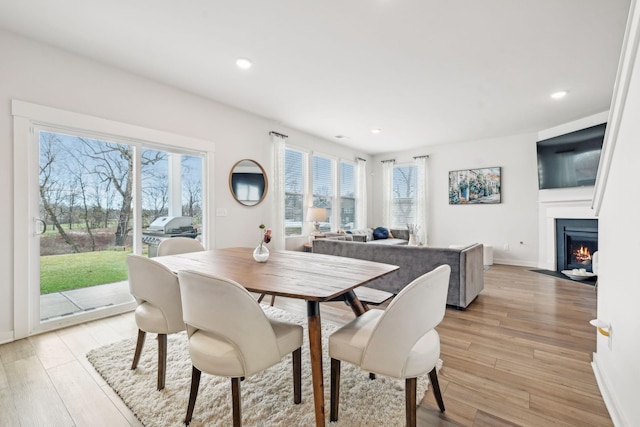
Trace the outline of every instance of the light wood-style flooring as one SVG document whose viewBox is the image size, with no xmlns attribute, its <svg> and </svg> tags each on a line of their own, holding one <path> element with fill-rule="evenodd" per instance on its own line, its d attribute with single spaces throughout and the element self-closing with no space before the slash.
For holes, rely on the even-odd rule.
<svg viewBox="0 0 640 427">
<path fill-rule="evenodd" d="M 593 286 L 532 272 L 526 268 L 495 265 L 485 273 L 485 289 L 466 311 L 448 310 L 438 330 L 441 338 L 441 355 L 444 365 L 438 376 L 447 411 L 441 415 L 430 390 L 417 412 L 420 426 L 532 426 L 555 425 L 578 426 L 612 426 L 611 421 L 599 392 L 590 363 L 595 346 L 595 330 L 587 322 L 596 315 L 596 295 Z M 0 346 L 0 426 L 141 426 L 136 418 L 91 366 L 85 356 L 90 349 L 137 335 L 132 312 L 109 318 L 63 329 Z M 353 318 L 350 309 L 342 303 L 322 304 L 322 319 L 341 324 Z M 305 302 L 277 297 L 275 306 L 305 315 Z M 133 355 L 123 354 L 126 359 Z"/>
</svg>

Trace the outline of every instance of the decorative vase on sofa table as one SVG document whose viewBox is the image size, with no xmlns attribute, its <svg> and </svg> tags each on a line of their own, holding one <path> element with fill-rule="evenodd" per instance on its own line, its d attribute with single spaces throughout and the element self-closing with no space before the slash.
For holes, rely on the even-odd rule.
<svg viewBox="0 0 640 427">
<path fill-rule="evenodd" d="M 408 246 L 416 246 L 418 245 L 417 241 L 416 236 L 415 234 L 410 234 L 409 237 Z"/>
<path fill-rule="evenodd" d="M 255 249 L 253 253 L 253 256 L 256 262 L 265 262 L 268 260 L 269 256 L 269 251 L 266 245 L 260 244 Z"/>
</svg>

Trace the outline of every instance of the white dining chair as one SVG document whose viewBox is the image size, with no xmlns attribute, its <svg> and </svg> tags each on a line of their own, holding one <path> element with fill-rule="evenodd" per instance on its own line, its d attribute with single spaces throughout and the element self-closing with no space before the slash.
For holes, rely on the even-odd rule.
<svg viewBox="0 0 640 427">
<path fill-rule="evenodd" d="M 437 403 L 441 412 L 445 411 L 436 371 L 436 364 L 440 356 L 440 345 L 439 336 L 435 329 L 444 317 L 451 268 L 447 265 L 443 265 L 417 278 L 404 288 L 391 302 L 385 310 L 371 309 L 336 331 L 329 338 L 329 353 L 331 364 L 330 421 L 338 421 L 340 369 L 341 360 L 353 364 L 368 372 L 405 380 L 406 393 L 406 426 L 416 426 L 416 402 L 417 377 L 428 373 Z"/>
<path fill-rule="evenodd" d="M 174 255 L 178 254 L 196 252 L 206 250 L 198 240 L 187 237 L 172 237 L 174 238 L 165 239 L 161 241 L 157 249 L 157 256 Z"/>
<path fill-rule="evenodd" d="M 187 425 L 191 422 L 202 372 L 231 379 L 233 426 L 241 426 L 241 403 L 240 380 L 262 371 L 280 362 L 284 356 L 291 353 L 293 361 L 294 395 L 294 403 L 301 403 L 301 350 L 303 335 L 302 326 L 268 318 L 258 303 L 243 286 L 228 279 L 187 271 L 179 271 L 178 275 L 182 297 L 182 310 L 187 329 L 189 352 L 192 363 L 192 373 L 191 388 L 185 421 Z"/>
<path fill-rule="evenodd" d="M 138 327 L 138 336 L 131 370 L 136 369 L 139 361 L 147 332 L 157 334 L 158 348 L 158 369 L 157 390 L 165 388 L 167 341 L 167 335 L 185 330 L 185 326 L 183 321 L 180 291 L 177 275 L 166 267 L 157 263 L 146 257 L 130 254 L 127 258 L 128 276 L 130 292 L 138 303 L 135 313 L 135 320 Z"/>
</svg>

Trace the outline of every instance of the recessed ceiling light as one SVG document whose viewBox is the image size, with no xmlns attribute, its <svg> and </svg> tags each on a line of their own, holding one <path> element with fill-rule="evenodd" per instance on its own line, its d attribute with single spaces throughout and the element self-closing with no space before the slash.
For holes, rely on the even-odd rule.
<svg viewBox="0 0 640 427">
<path fill-rule="evenodd" d="M 556 99 L 560 99 L 564 98 L 567 94 L 569 92 L 565 91 L 558 91 L 551 94 L 551 98 Z"/>
<path fill-rule="evenodd" d="M 248 59 L 244 58 L 240 58 L 236 60 L 236 64 L 239 68 L 244 69 L 244 70 L 249 69 L 252 67 L 252 62 Z"/>
<path fill-rule="evenodd" d="M 335 138 L 338 139 L 346 139 L 344 140 L 348 139 L 348 137 L 344 135 L 336 135 Z"/>
<path fill-rule="evenodd" d="M 381 133 L 381 129 L 379 128 L 375 128 L 370 131 L 374 134 L 378 134 Z"/>
</svg>

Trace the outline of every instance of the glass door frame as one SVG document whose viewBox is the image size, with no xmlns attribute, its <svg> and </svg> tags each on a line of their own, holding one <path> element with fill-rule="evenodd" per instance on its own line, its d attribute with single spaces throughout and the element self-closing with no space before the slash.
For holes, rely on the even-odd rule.
<svg viewBox="0 0 640 427">
<path fill-rule="evenodd" d="M 202 238 L 207 247 L 213 247 L 214 223 L 211 208 L 214 204 L 214 187 L 213 174 L 215 146 L 212 142 L 81 114 L 38 105 L 12 99 L 12 109 L 14 128 L 13 142 L 14 154 L 14 225 L 13 229 L 14 267 L 14 293 L 13 334 L 15 339 L 132 310 L 136 303 L 120 305 L 44 322 L 40 322 L 39 255 L 39 242 L 37 216 L 39 209 L 39 142 L 36 128 L 41 127 L 51 130 L 57 129 L 76 132 L 80 135 L 102 136 L 107 140 L 128 144 L 134 147 L 134 159 L 139 165 L 141 148 L 149 148 L 185 154 L 197 154 L 203 157 L 202 173 L 203 211 Z M 138 167 L 134 179 L 134 227 L 133 252 L 142 253 L 140 203 L 136 198 L 141 192 L 140 172 Z"/>
</svg>

